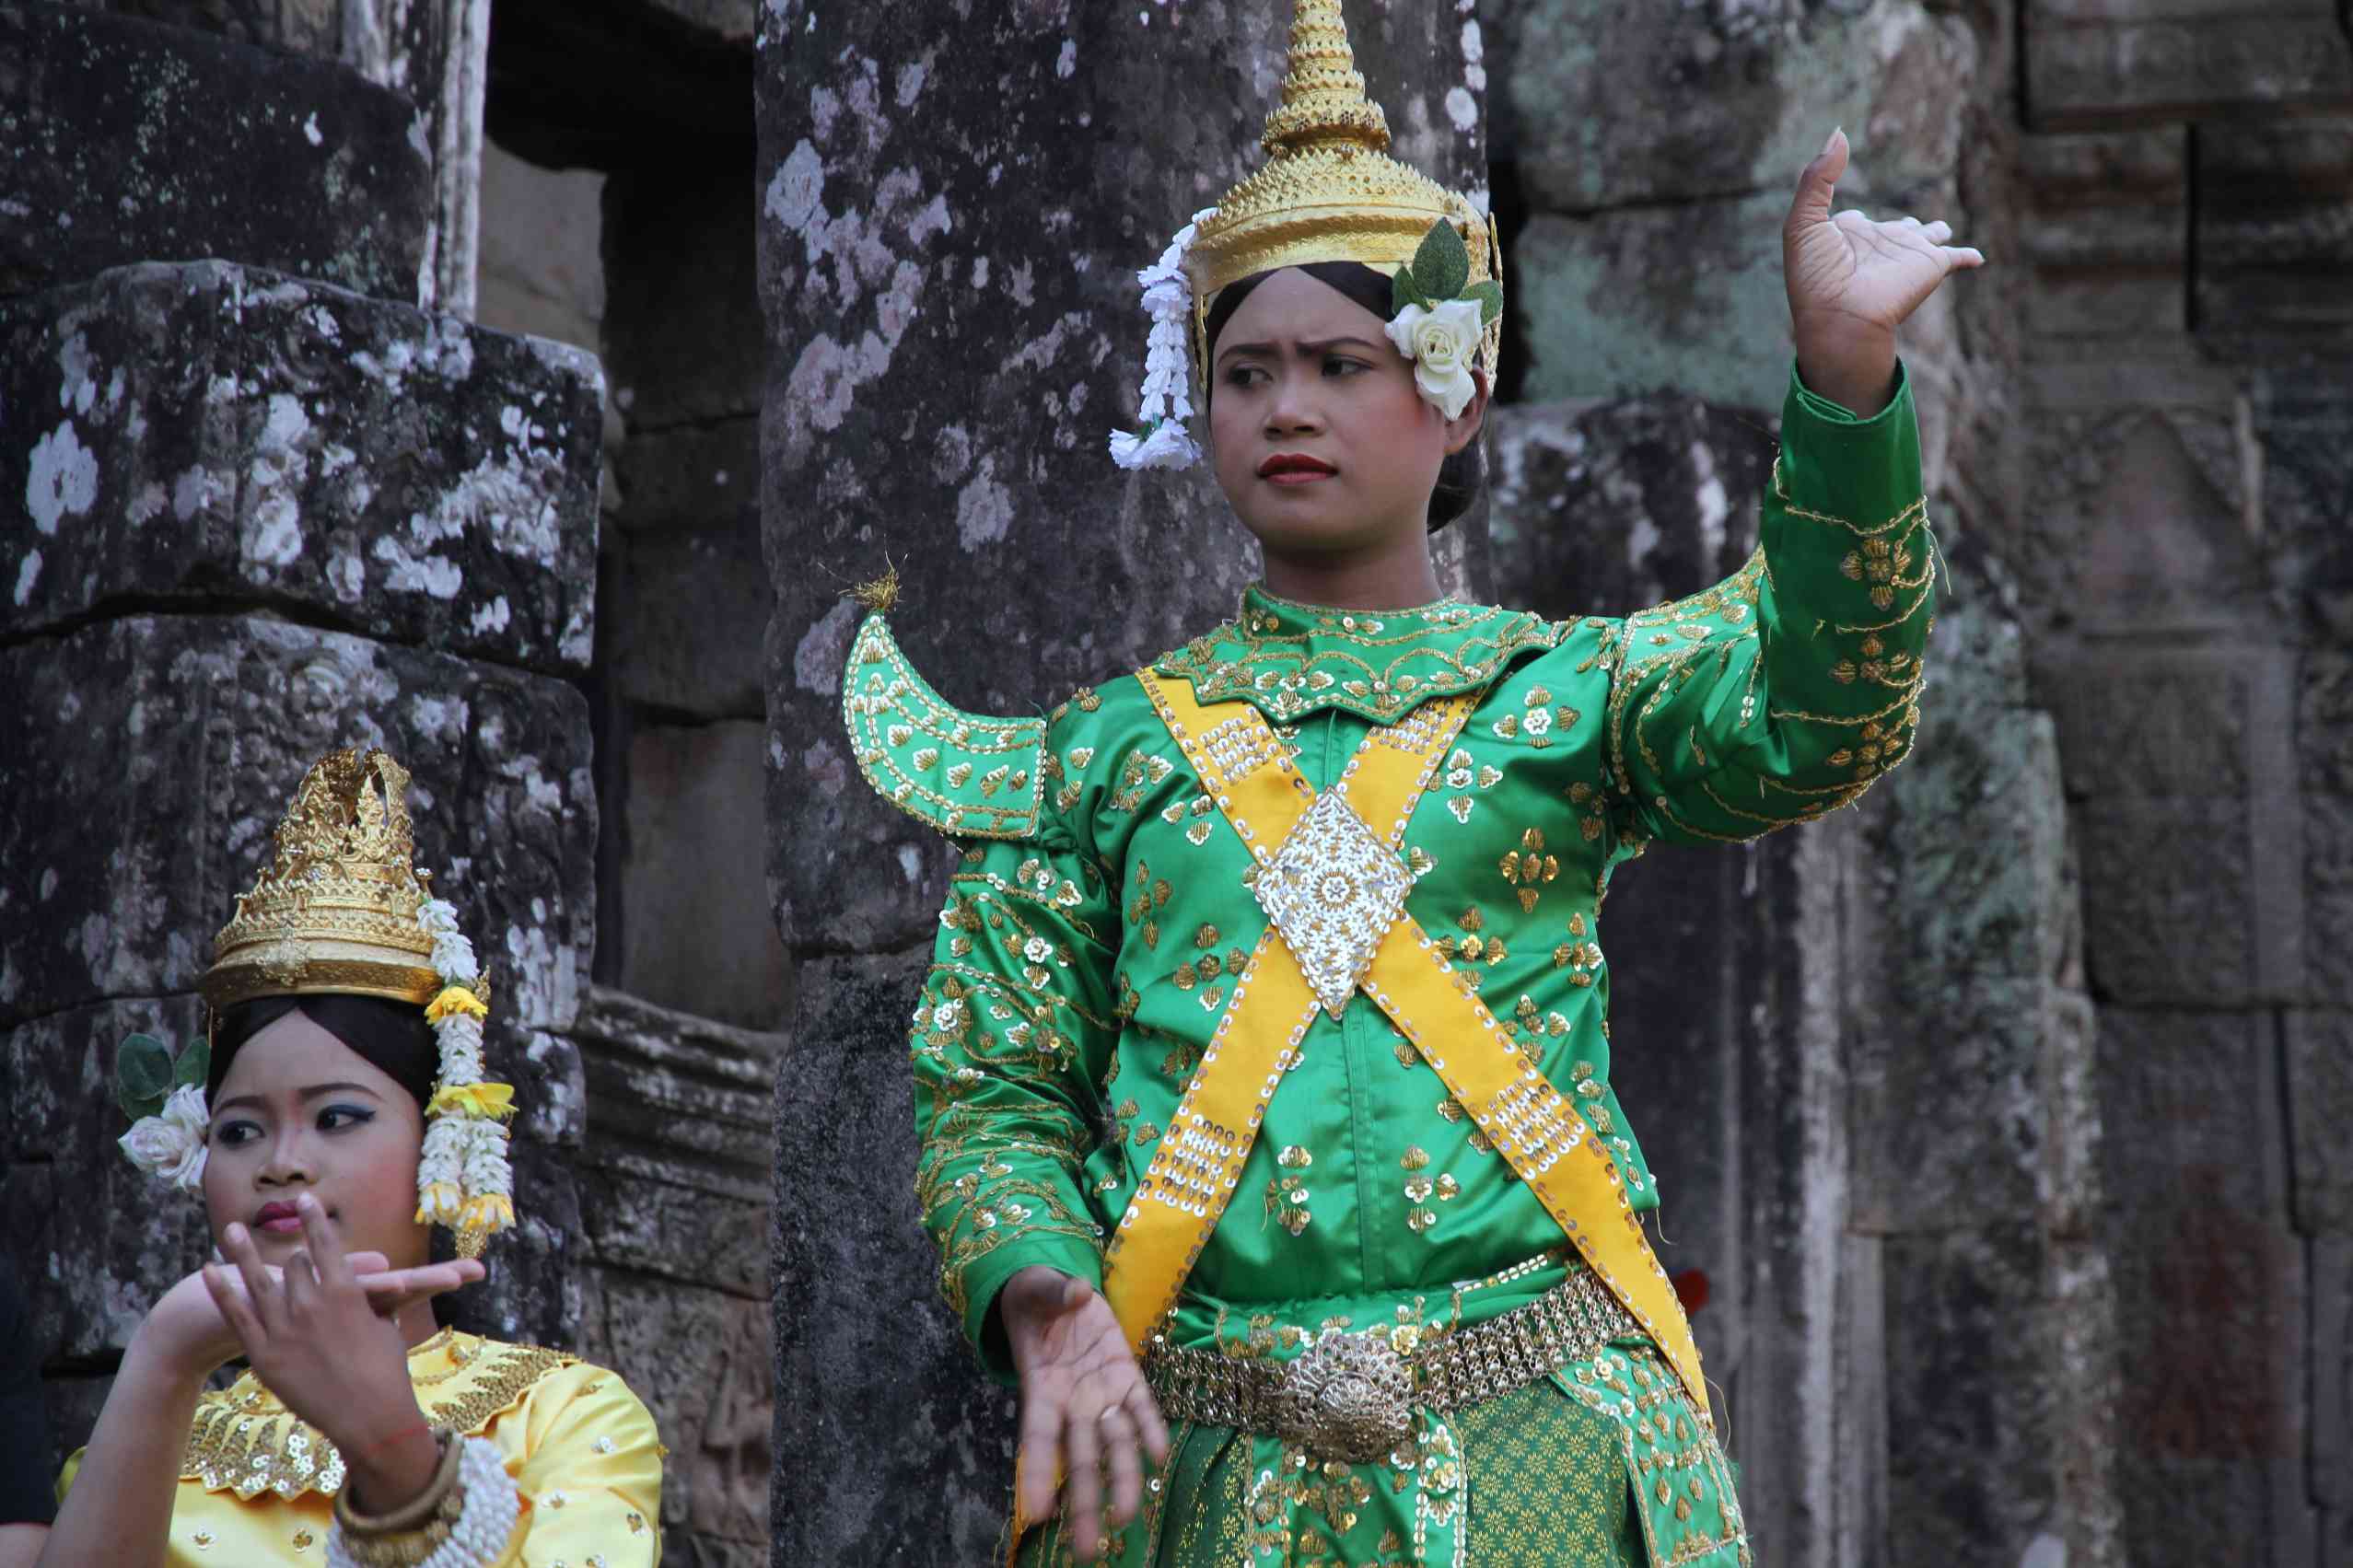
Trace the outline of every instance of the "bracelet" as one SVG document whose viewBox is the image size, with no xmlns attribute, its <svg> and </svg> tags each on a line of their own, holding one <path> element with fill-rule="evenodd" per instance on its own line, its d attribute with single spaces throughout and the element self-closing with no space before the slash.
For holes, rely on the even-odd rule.
<svg viewBox="0 0 2353 1568">
<path fill-rule="evenodd" d="M 504 1551 L 520 1516 L 520 1496 L 500 1459 L 496 1446 L 485 1438 L 463 1438 L 448 1436 L 442 1469 L 428 1493 L 441 1492 L 424 1527 L 390 1534 L 370 1529 L 376 1521 L 353 1515 L 340 1495 L 335 1504 L 336 1524 L 328 1539 L 329 1568 L 488 1568 Z M 439 1477 L 453 1472 L 455 1483 L 443 1490 Z"/>
<path fill-rule="evenodd" d="M 349 1535 L 365 1538 L 387 1537 L 413 1532 L 424 1528 L 439 1515 L 455 1493 L 460 1463 L 459 1442 L 452 1436 L 439 1437 L 437 1466 L 423 1493 L 404 1504 L 378 1516 L 362 1515 L 352 1504 L 349 1484 L 336 1494 L 335 1518 Z"/>
</svg>

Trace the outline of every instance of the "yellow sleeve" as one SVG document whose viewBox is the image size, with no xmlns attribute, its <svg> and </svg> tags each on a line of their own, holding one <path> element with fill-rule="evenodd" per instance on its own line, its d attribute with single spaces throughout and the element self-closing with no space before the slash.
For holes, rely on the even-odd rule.
<svg viewBox="0 0 2353 1568">
<path fill-rule="evenodd" d="M 75 1451 L 64 1462 L 55 1487 L 55 1501 L 62 1506 L 73 1484 L 87 1453 L 87 1446 Z"/>
<path fill-rule="evenodd" d="M 497 1568 L 552 1568 L 600 1561 L 611 1568 L 655 1568 L 661 1557 L 659 1519 L 662 1449 L 650 1411 L 616 1374 L 591 1365 L 574 1364 L 541 1381 L 519 1407 L 502 1417 L 488 1434 L 498 1443 L 521 1497 L 522 1517 Z"/>
</svg>

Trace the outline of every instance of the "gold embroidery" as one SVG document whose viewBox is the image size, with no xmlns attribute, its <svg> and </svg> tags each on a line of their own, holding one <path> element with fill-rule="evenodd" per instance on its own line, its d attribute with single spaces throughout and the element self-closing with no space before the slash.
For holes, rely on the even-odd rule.
<svg viewBox="0 0 2353 1568">
<path fill-rule="evenodd" d="M 1523 652 L 1555 646 L 1565 628 L 1527 612 L 1449 602 L 1406 610 L 1363 614 L 1285 601 L 1255 590 L 1235 620 L 1163 656 L 1153 668 L 1160 674 L 1187 679 L 1203 705 L 1241 697 L 1274 720 L 1287 723 L 1320 707 L 1337 707 L 1380 723 L 1399 719 L 1432 697 L 1476 690 Z"/>
<path fill-rule="evenodd" d="M 346 1476 L 343 1458 L 328 1438 L 290 1412 L 250 1371 L 225 1392 L 207 1392 L 199 1400 L 180 1476 L 248 1500 L 268 1491 L 289 1500 L 309 1493 L 331 1496 L 339 1492 Z M 433 1374 L 428 1388 L 453 1385 L 448 1394 L 419 1401 L 437 1431 L 473 1434 L 550 1373 L 574 1364 L 574 1358 L 551 1350 L 484 1341 L 445 1330 L 411 1351 L 412 1361 L 446 1349 L 459 1365 L 448 1374 Z"/>
</svg>

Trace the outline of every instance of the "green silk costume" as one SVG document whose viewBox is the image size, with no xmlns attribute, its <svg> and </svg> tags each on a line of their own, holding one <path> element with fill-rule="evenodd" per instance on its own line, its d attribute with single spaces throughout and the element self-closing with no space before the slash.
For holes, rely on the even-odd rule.
<svg viewBox="0 0 2353 1568">
<path fill-rule="evenodd" d="M 1477 706 L 1407 827 L 1408 910 L 1477 980 L 1478 994 L 1602 1137 L 1637 1210 L 1657 1206 L 1657 1186 L 1613 1087 L 1599 911 L 1613 869 L 1650 842 L 1739 842 L 1850 803 L 1905 753 L 1916 727 L 1935 569 L 1907 379 L 1886 409 L 1862 421 L 1792 382 L 1757 554 L 1709 592 L 1626 617 L 1565 621 L 1457 603 L 1364 613 L 1287 602 L 1251 589 L 1237 618 L 1158 662 L 1205 703 L 1241 698 L 1264 714 L 1316 789 L 1326 788 L 1367 732 L 1443 693 L 1479 692 Z M 942 703 L 871 618 L 852 649 L 844 703 L 862 769 L 888 796 L 964 843 L 912 1033 L 924 1215 L 941 1254 L 941 1288 L 993 1376 L 1012 1380 L 988 1308 L 1013 1272 L 1038 1263 L 1101 1283 L 1103 1250 L 1268 919 L 1246 884 L 1252 856 L 1207 796 L 1132 675 L 1080 692 L 1043 720 L 984 720 Z M 1129 1563 L 1746 1562 L 1748 1545 L 1724 1455 L 1655 1349 L 1637 1337 L 1489 1405 L 1415 1417 L 1415 1438 L 1386 1461 L 1349 1465 L 1289 1451 L 1277 1437 L 1181 1427 L 1176 1458 L 1110 1557 Z M 1319 1014 L 1267 1110 L 1235 1198 L 1187 1279 L 1170 1341 L 1285 1361 L 1325 1329 L 1475 1324 L 1537 1297 L 1581 1267 L 1560 1230 L 1369 997 L 1358 993 L 1336 1019 Z M 1061 1531 L 1048 1527 L 1025 1542 L 1025 1562 L 1066 1561 Z"/>
</svg>

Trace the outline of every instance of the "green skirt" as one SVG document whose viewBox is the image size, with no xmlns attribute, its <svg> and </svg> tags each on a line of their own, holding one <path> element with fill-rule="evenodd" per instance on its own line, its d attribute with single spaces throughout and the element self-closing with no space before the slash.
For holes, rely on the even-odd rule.
<svg viewBox="0 0 2353 1568">
<path fill-rule="evenodd" d="M 1442 1416 L 1422 1411 L 1415 1441 L 1383 1463 L 1316 1462 L 1274 1438 L 1186 1424 L 1173 1430 L 1171 1461 L 1148 1492 L 1142 1515 L 1114 1536 L 1103 1562 L 1127 1568 L 1737 1568 L 1750 1561 L 1729 1463 L 1648 1342 L 1628 1342 L 1515 1391 Z M 1061 1568 L 1077 1561 L 1059 1517 L 1024 1537 L 1021 1568 Z"/>
</svg>

